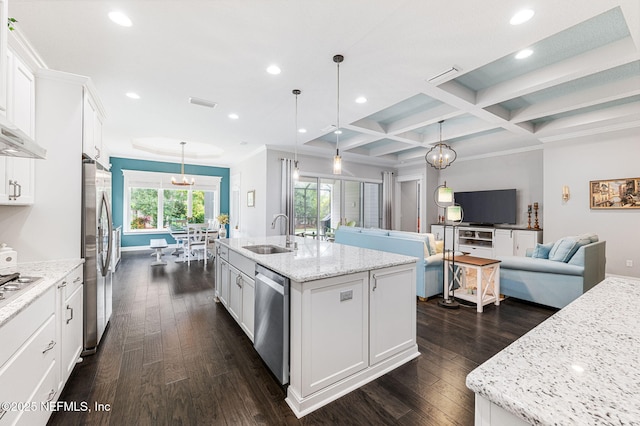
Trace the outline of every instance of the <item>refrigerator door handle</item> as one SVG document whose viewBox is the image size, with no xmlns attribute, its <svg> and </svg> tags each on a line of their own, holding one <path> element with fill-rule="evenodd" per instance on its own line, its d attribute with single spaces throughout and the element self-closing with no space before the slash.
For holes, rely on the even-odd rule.
<svg viewBox="0 0 640 426">
<path fill-rule="evenodd" d="M 106 258 L 101 258 L 102 265 L 101 266 L 101 272 L 103 277 L 106 277 L 109 271 L 111 259 L 112 246 L 113 242 L 113 238 L 112 221 L 110 208 L 108 199 L 106 193 L 103 193 L 102 196 L 101 209 L 105 209 L 107 218 L 107 242 L 108 240 Z M 98 240 L 102 243 L 103 239 L 101 234 Z M 104 232 L 104 227 L 100 226 L 101 232 Z"/>
</svg>

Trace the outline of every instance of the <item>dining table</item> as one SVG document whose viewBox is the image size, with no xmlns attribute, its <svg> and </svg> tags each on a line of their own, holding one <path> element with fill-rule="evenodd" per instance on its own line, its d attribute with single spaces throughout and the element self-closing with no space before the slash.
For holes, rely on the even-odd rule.
<svg viewBox="0 0 640 426">
<path fill-rule="evenodd" d="M 171 236 L 176 242 L 175 250 L 170 254 L 177 256 L 176 263 L 182 263 L 188 261 L 190 254 L 187 249 L 187 245 L 188 232 L 186 227 L 181 227 L 171 226 L 166 229 Z M 214 228 L 208 228 L 206 230 L 209 240 L 216 239 L 218 238 L 218 230 Z"/>
</svg>

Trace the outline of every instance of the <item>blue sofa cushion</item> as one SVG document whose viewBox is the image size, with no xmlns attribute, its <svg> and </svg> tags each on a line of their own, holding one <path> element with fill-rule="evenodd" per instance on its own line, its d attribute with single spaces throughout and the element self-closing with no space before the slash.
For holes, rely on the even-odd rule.
<svg viewBox="0 0 640 426">
<path fill-rule="evenodd" d="M 389 237 L 413 240 L 422 241 L 424 245 L 424 256 L 425 258 L 431 255 L 427 240 L 420 234 L 408 232 L 398 231 L 388 231 L 388 235 Z"/>
<path fill-rule="evenodd" d="M 565 237 L 561 238 L 555 242 L 549 254 L 549 260 L 567 263 L 580 247 L 591 243 L 591 235 L 587 235 L 585 236 L 579 236 Z"/>
<path fill-rule="evenodd" d="M 536 243 L 536 245 L 532 253 L 531 257 L 534 258 L 548 259 L 550 251 L 553 247 L 554 246 L 554 242 L 549 243 L 545 244 Z"/>
<path fill-rule="evenodd" d="M 362 228 L 362 233 L 373 235 L 387 236 L 389 235 L 389 231 L 384 229 L 374 228 Z"/>
<path fill-rule="evenodd" d="M 547 273 L 552 274 L 567 275 L 582 276 L 584 271 L 584 267 L 578 265 L 574 265 L 562 262 L 555 261 L 530 257 L 508 256 L 498 257 L 502 261 L 500 265 L 501 270 L 505 269 L 526 271 Z"/>
</svg>

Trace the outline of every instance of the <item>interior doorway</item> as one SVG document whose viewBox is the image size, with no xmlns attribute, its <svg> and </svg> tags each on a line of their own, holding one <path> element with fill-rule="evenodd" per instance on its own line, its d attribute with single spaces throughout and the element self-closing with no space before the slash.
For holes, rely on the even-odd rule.
<svg viewBox="0 0 640 426">
<path fill-rule="evenodd" d="M 400 231 L 419 232 L 421 231 L 420 216 L 420 183 L 418 180 L 400 181 Z"/>
</svg>

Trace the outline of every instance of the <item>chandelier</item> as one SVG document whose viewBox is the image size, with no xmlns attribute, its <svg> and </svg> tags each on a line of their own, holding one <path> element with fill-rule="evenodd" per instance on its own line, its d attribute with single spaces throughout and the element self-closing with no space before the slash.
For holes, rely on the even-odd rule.
<svg viewBox="0 0 640 426">
<path fill-rule="evenodd" d="M 195 184 L 195 179 L 193 178 L 189 181 L 184 172 L 184 149 L 186 142 L 182 141 L 183 142 L 180 142 L 182 149 L 181 175 L 181 179 L 180 180 L 176 180 L 175 176 L 171 178 L 171 182 L 173 185 L 182 186 L 191 186 Z"/>
<path fill-rule="evenodd" d="M 439 121 L 440 129 L 440 141 L 431 148 L 425 156 L 425 159 L 428 164 L 436 169 L 440 170 L 444 169 L 453 163 L 457 156 L 456 152 L 448 145 L 442 142 L 442 124 L 444 120 Z"/>
</svg>

